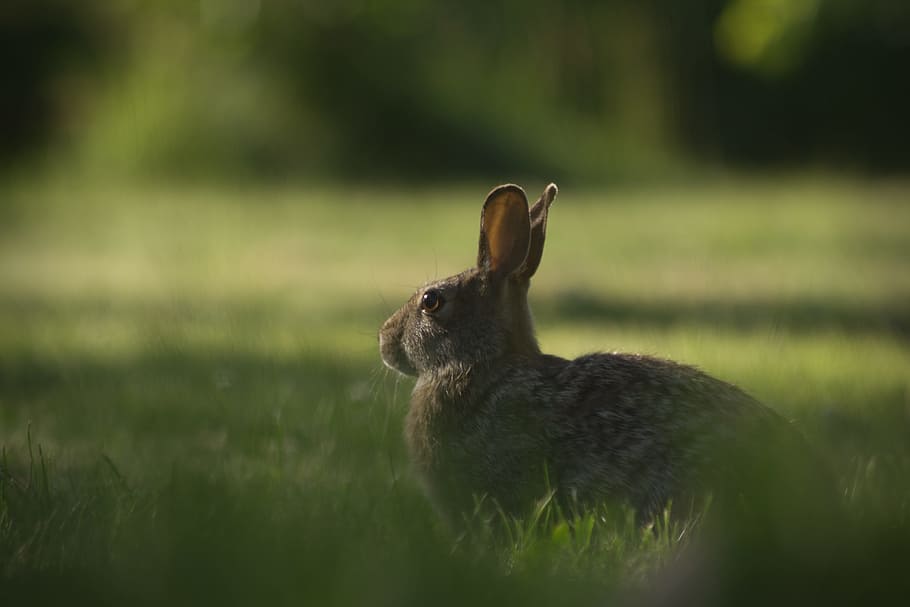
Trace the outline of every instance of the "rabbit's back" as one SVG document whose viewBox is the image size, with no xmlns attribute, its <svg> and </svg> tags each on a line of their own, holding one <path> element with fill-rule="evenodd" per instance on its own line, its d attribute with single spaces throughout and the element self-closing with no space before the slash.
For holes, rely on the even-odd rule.
<svg viewBox="0 0 910 607">
<path fill-rule="evenodd" d="M 661 509 L 669 499 L 695 494 L 725 476 L 726 466 L 757 449 L 758 436 L 784 424 L 778 416 L 734 386 L 711 377 L 693 367 L 647 356 L 613 353 L 588 355 L 565 363 L 552 380 L 559 387 L 557 399 L 541 405 L 552 409 L 552 422 L 549 426 L 549 442 L 553 444 L 554 462 L 562 492 L 587 503 L 608 499 L 627 501 L 645 515 Z"/>
</svg>

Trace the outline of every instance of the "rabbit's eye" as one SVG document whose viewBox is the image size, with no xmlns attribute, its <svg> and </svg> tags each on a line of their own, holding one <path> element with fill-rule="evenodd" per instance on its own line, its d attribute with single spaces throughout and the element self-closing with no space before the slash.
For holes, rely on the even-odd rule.
<svg viewBox="0 0 910 607">
<path fill-rule="evenodd" d="M 436 290 L 428 290 L 423 295 L 421 301 L 421 306 L 424 311 L 431 313 L 438 311 L 443 306 L 443 298 Z"/>
</svg>

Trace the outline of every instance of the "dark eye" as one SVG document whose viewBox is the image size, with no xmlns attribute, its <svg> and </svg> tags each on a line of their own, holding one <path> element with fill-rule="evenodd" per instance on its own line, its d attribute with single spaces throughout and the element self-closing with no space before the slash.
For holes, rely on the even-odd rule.
<svg viewBox="0 0 910 607">
<path fill-rule="evenodd" d="M 428 290 L 423 295 L 421 301 L 421 306 L 423 310 L 429 313 L 433 313 L 439 310 L 444 303 L 441 295 L 436 290 Z"/>
</svg>

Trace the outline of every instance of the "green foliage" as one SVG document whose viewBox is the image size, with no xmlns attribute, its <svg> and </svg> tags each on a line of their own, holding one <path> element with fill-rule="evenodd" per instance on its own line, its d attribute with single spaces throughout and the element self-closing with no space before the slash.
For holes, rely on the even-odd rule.
<svg viewBox="0 0 910 607">
<path fill-rule="evenodd" d="M 615 0 L 463 2 L 456 6 L 407 0 L 315 0 L 85 1 L 33 0 L 4 13 L 0 28 L 0 64 L 5 92 L 0 101 L 6 136 L 0 140 L 0 167 L 40 164 L 96 175 L 245 178 L 305 176 L 400 180 L 546 174 L 554 179 L 580 178 L 599 183 L 675 173 L 704 164 L 782 166 L 827 164 L 883 170 L 907 170 L 903 109 L 910 103 L 902 75 L 908 59 L 910 12 L 901 2 L 845 0 Z"/>
</svg>

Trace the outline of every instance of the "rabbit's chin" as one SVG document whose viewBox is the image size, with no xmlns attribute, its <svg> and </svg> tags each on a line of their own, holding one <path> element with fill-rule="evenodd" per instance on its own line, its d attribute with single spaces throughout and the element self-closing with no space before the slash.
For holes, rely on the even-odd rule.
<svg viewBox="0 0 910 607">
<path fill-rule="evenodd" d="M 383 358 L 383 364 L 389 369 L 398 373 L 403 376 L 412 377 L 416 377 L 418 374 L 416 370 L 409 366 L 407 367 L 402 367 L 396 366 L 387 360 Z"/>
<path fill-rule="evenodd" d="M 380 351 L 383 364 L 388 368 L 404 376 L 417 376 L 417 371 L 404 354 L 399 343 L 385 338 L 381 334 L 380 339 Z"/>
</svg>

